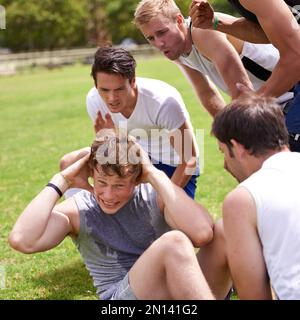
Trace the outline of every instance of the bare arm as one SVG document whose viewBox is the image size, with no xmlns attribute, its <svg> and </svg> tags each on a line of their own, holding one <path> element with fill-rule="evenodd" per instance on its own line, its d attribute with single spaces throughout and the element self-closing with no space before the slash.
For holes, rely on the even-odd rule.
<svg viewBox="0 0 300 320">
<path fill-rule="evenodd" d="M 58 193 L 52 187 L 45 187 L 28 205 L 22 213 L 15 224 L 9 236 L 9 243 L 15 249 L 24 253 L 31 253 L 45 251 L 57 246 L 67 235 L 76 236 L 79 228 L 79 213 L 76 205 L 73 199 L 69 199 L 56 206 L 56 204 L 59 199 Z M 85 166 L 89 153 L 71 166 L 61 172 L 72 182 L 71 187 L 86 187 L 82 182 L 87 174 Z M 64 193 L 69 187 L 64 177 L 60 174 L 56 174 L 50 181 Z M 86 177 L 86 185 L 88 184 Z"/>
<path fill-rule="evenodd" d="M 22 213 L 15 224 L 9 236 L 9 244 L 15 249 L 24 253 L 31 253 L 45 251 L 57 246 L 68 234 L 72 233 L 73 228 L 68 216 L 54 208 L 59 198 L 59 197 L 55 190 L 49 187 L 45 187 L 29 204 Z M 68 188 L 63 178 L 56 174 L 50 181 L 57 186 L 63 192 Z M 70 198 L 68 202 L 72 201 Z"/>
<path fill-rule="evenodd" d="M 220 21 L 217 30 L 230 34 L 247 41 L 262 43 L 267 39 L 280 51 L 280 59 L 267 82 L 262 86 L 258 92 L 260 94 L 277 97 L 291 89 L 300 80 L 300 37 L 299 26 L 296 20 L 283 0 L 241 0 L 240 3 L 248 10 L 255 14 L 258 19 L 260 26 L 256 26 L 252 23 L 243 18 L 239 19 L 229 19 L 228 17 L 220 15 Z M 194 0 L 191 6 L 190 13 L 194 26 L 202 28 L 210 28 L 214 22 L 213 10 L 205 0 Z"/>
<path fill-rule="evenodd" d="M 219 20 L 216 29 L 217 30 L 224 33 L 229 34 L 235 37 L 249 42 L 258 43 L 270 43 L 264 32 L 258 23 L 252 22 L 242 17 L 240 18 L 234 17 L 227 14 L 219 13 L 214 12 L 213 8 L 207 1 L 201 0 L 194 0 L 191 5 L 189 13 L 192 19 L 193 26 L 197 28 L 208 29 L 213 29 L 213 27 L 216 22 L 216 15 Z"/>
<path fill-rule="evenodd" d="M 172 182 L 181 187 L 184 188 L 192 176 L 195 172 L 197 163 L 196 158 L 198 154 L 196 141 L 191 124 L 186 120 L 183 125 L 171 135 L 170 140 L 171 145 L 173 146 L 177 153 L 180 157 L 180 164 L 178 165 L 171 178 Z"/>
<path fill-rule="evenodd" d="M 242 17 L 238 18 L 228 15 L 221 13 L 216 13 L 217 17 L 218 15 L 219 22 L 216 30 L 224 33 L 229 34 L 239 39 L 254 43 L 270 43 L 267 37 L 262 29 L 259 24 L 248 20 Z"/>
<path fill-rule="evenodd" d="M 197 247 L 203 246 L 212 240 L 213 234 L 212 225 L 213 227 L 212 219 L 206 209 L 201 205 L 186 195 L 183 189 L 171 182 L 164 172 L 156 169 L 156 172 L 149 177 L 149 181 L 156 190 L 162 200 L 164 207 L 164 215 L 166 220 L 171 227 L 185 233 L 192 241 L 194 246 Z"/>
<path fill-rule="evenodd" d="M 273 71 L 271 76 L 258 93 L 271 96 L 279 96 L 287 91 L 300 80 L 300 31 L 299 26 L 293 16 L 289 9 L 283 0 L 266 0 L 262 1 L 256 0 L 242 0 L 241 3 L 244 7 L 256 15 L 262 28 L 270 41 L 280 52 L 280 59 Z"/>
<path fill-rule="evenodd" d="M 160 199 L 159 203 L 160 209 L 164 214 L 166 221 L 172 228 L 184 232 L 190 239 L 193 243 L 195 247 L 198 247 L 206 244 L 212 240 L 213 234 L 212 225 L 213 227 L 213 221 L 207 210 L 202 206 L 186 195 L 182 188 L 177 186 L 167 177 L 165 173 L 159 170 L 152 165 L 146 153 L 141 149 L 143 160 L 143 169 L 142 182 L 150 183 L 156 191 Z"/>
<path fill-rule="evenodd" d="M 197 50 L 213 63 L 217 69 L 220 75 L 223 79 L 229 90 L 230 94 L 233 99 L 237 98 L 240 94 L 240 92 L 235 84 L 241 83 L 252 89 L 253 87 L 240 58 L 237 52 L 224 34 L 210 30 L 206 30 L 198 29 L 193 28 L 192 33 L 193 40 Z"/>
<path fill-rule="evenodd" d="M 237 188 L 226 197 L 223 204 L 223 215 L 226 243 L 227 256 L 232 277 L 240 299 L 272 299 L 270 284 L 263 255 L 262 246 L 257 232 L 256 211 L 256 206 L 251 196 L 247 190 L 243 188 Z"/>
<path fill-rule="evenodd" d="M 216 87 L 209 78 L 198 71 L 190 68 L 184 65 L 177 62 L 177 64 L 183 73 L 186 77 L 191 83 L 197 95 L 197 96 L 201 103 L 213 118 L 217 113 L 217 112 L 224 108 L 226 104 L 222 96 Z"/>
</svg>

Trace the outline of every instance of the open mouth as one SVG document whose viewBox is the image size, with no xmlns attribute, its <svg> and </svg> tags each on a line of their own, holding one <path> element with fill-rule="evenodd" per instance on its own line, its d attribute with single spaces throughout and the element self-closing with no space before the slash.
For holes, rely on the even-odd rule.
<svg viewBox="0 0 300 320">
<path fill-rule="evenodd" d="M 108 208 L 112 208 L 116 207 L 119 203 L 120 202 L 108 202 L 100 199 L 100 200 L 104 206 Z"/>
<path fill-rule="evenodd" d="M 115 104 L 109 104 L 110 108 L 115 109 L 119 107 L 119 103 Z"/>
</svg>

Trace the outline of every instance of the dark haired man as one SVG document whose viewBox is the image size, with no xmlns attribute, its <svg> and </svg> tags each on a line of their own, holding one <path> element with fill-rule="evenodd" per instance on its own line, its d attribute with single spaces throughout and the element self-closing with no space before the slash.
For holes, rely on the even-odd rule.
<svg viewBox="0 0 300 320">
<path fill-rule="evenodd" d="M 91 148 L 91 152 L 84 155 L 70 166 L 54 176 L 49 183 L 28 205 L 18 219 L 9 236 L 9 244 L 17 250 L 24 253 L 42 252 L 54 248 L 67 236 L 71 236 L 78 249 L 93 280 L 99 296 L 105 300 L 158 299 L 214 299 L 199 266 L 194 250 L 194 246 L 206 245 L 213 237 L 212 220 L 206 209 L 186 195 L 184 191 L 171 182 L 165 174 L 153 166 L 145 152 L 129 138 L 119 136 L 115 130 L 101 130 Z M 56 203 L 69 186 L 87 189 L 58 204 Z M 94 181 L 94 186 L 89 185 L 88 178 L 91 171 Z M 160 202 L 156 201 L 159 194 Z"/>
<path fill-rule="evenodd" d="M 300 0 L 228 0 L 242 16 L 242 18 L 229 17 L 218 13 L 214 14 L 213 9 L 206 0 L 193 0 L 191 6 L 190 13 L 194 28 L 214 29 L 234 36 L 240 39 L 256 43 L 271 43 L 280 51 L 280 58 L 273 71 L 271 76 L 264 85 L 257 92 L 262 95 L 276 97 L 289 90 L 294 89 L 295 98 L 289 105 L 286 117 L 286 123 L 289 133 L 289 143 L 292 151 L 300 152 L 300 43 L 300 28 L 298 24 L 300 21 Z"/>
<path fill-rule="evenodd" d="M 162 81 L 138 77 L 135 74 L 136 62 L 132 55 L 126 50 L 119 48 L 104 47 L 97 50 L 91 72 L 95 85 L 89 92 L 86 100 L 88 113 L 94 124 L 96 132 L 109 124 L 125 130 L 131 135 L 137 138 L 138 143 L 148 152 L 154 165 L 165 172 L 173 182 L 183 188 L 192 199 L 195 195 L 197 172 L 191 169 L 196 167 L 197 145 L 188 113 L 180 93 L 173 87 Z M 62 159 L 61 168 L 66 167 L 70 160 L 68 156 Z"/>
<path fill-rule="evenodd" d="M 271 285 L 278 299 L 300 299 L 300 199 L 299 192 L 300 170 L 300 153 L 290 152 L 288 145 L 288 133 L 285 126 L 284 117 L 280 108 L 272 99 L 257 97 L 250 97 L 234 101 L 217 115 L 213 122 L 212 133 L 218 140 L 220 150 L 224 155 L 224 166 L 240 183 L 237 188 L 227 195 L 223 204 L 223 215 L 226 245 L 226 252 L 231 274 L 240 299 L 271 299 Z"/>
</svg>

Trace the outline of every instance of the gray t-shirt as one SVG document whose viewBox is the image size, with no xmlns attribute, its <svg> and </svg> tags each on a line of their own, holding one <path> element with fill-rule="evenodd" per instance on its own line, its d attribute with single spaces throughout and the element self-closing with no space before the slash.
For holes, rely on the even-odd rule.
<svg viewBox="0 0 300 320">
<path fill-rule="evenodd" d="M 156 200 L 156 192 L 150 184 L 141 184 L 135 188 L 133 197 L 127 203 L 127 204 L 114 214 L 105 214 L 98 204 L 93 194 L 84 190 L 74 195 L 74 199 L 80 212 L 80 228 L 78 236 L 74 241 L 94 282 L 98 294 L 104 300 L 109 299 L 118 286 L 118 284 L 124 277 L 142 253 L 158 238 L 164 233 L 170 230 L 170 228 L 165 221 L 163 215 L 158 208 Z"/>
</svg>

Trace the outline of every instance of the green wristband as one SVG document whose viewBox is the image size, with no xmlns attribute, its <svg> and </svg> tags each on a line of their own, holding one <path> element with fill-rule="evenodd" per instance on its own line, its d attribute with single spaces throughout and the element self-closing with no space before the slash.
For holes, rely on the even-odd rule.
<svg viewBox="0 0 300 320">
<path fill-rule="evenodd" d="M 213 30 L 216 30 L 219 22 L 218 16 L 215 15 L 214 18 Z"/>
</svg>

